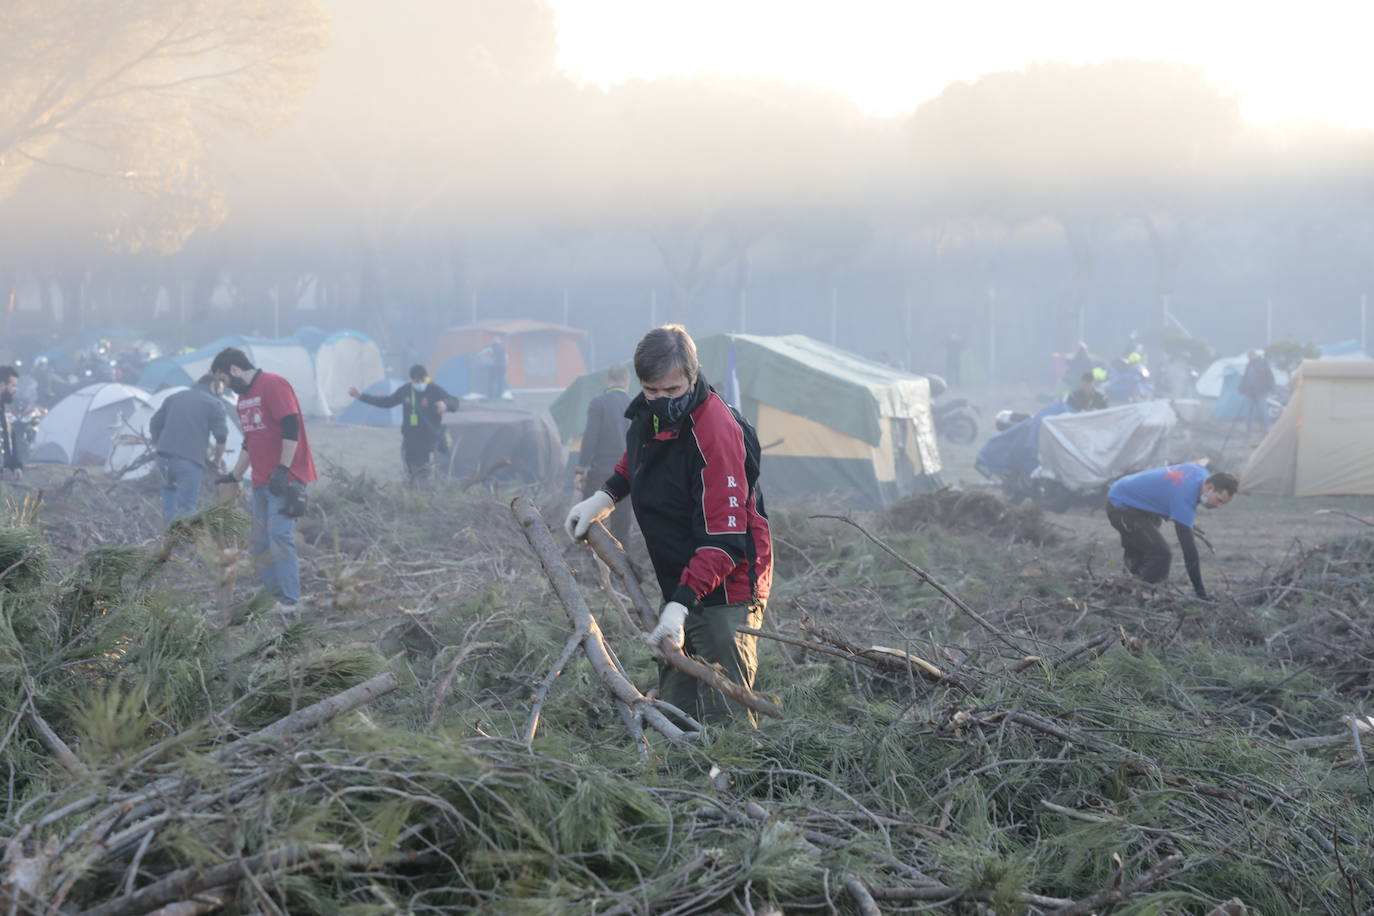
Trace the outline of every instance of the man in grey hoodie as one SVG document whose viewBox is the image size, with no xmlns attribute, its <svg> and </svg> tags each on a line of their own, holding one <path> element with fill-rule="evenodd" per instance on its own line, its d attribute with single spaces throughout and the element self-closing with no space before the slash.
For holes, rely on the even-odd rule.
<svg viewBox="0 0 1374 916">
<path fill-rule="evenodd" d="M 227 438 L 226 404 L 213 392 L 214 378 L 206 374 L 194 386 L 167 398 L 151 419 L 149 430 L 156 455 L 156 462 L 162 481 L 162 506 L 165 524 L 196 512 L 204 468 L 218 466 L 223 455 Z M 212 455 L 208 443 L 212 436 L 215 444 Z"/>
</svg>

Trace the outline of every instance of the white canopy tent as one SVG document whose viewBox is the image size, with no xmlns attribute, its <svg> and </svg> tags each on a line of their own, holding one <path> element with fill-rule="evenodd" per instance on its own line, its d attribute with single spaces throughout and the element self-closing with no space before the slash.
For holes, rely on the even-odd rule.
<svg viewBox="0 0 1374 916">
<path fill-rule="evenodd" d="M 114 383 L 98 383 L 84 387 L 69 395 L 53 407 L 40 423 L 29 456 L 30 462 L 46 462 L 73 465 L 107 467 L 116 448 L 118 436 L 131 433 L 130 418 L 149 403 L 147 393 L 133 386 Z"/>
<path fill-rule="evenodd" d="M 366 391 L 371 385 L 387 377 L 380 347 L 370 338 L 355 332 L 345 331 L 333 334 L 326 338 L 315 353 L 315 368 L 316 386 L 320 400 L 331 417 L 337 417 L 354 402 L 348 393 L 350 386 Z M 298 396 L 305 400 L 298 390 Z"/>
<path fill-rule="evenodd" d="M 138 407 L 125 422 L 124 434 L 117 443 L 107 463 L 107 470 L 120 475 L 125 479 L 135 479 L 145 476 L 154 469 L 151 459 L 140 463 L 148 454 L 150 449 L 146 443 L 150 438 L 150 425 L 153 416 L 166 400 L 176 393 L 189 389 L 183 386 L 161 390 L 147 397 L 147 403 Z M 226 396 L 227 435 L 225 458 L 227 465 L 232 466 L 242 448 L 243 436 L 238 426 L 236 409 L 232 398 Z"/>
</svg>

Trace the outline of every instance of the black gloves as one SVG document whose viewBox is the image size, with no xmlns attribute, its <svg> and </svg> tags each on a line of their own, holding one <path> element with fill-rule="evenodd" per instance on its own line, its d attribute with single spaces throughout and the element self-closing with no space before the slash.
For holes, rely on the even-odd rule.
<svg viewBox="0 0 1374 916">
<path fill-rule="evenodd" d="M 279 464 L 269 477 L 267 485 L 270 494 L 279 498 L 287 496 L 287 483 L 289 476 L 289 469 L 286 465 Z"/>
<path fill-rule="evenodd" d="M 227 473 L 219 475 L 215 480 L 215 485 L 224 484 L 230 484 L 237 485 L 241 482 L 231 473 Z"/>
<path fill-rule="evenodd" d="M 290 518 L 299 518 L 305 515 L 307 507 L 307 497 L 304 485 L 296 484 L 286 487 L 284 505 L 280 511 L 281 515 Z"/>
</svg>

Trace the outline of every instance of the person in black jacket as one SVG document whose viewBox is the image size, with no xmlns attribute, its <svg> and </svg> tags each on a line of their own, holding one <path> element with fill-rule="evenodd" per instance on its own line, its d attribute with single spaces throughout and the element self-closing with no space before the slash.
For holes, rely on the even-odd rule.
<svg viewBox="0 0 1374 916">
<path fill-rule="evenodd" d="M 443 453 L 448 452 L 448 438 L 443 426 L 443 416 L 446 411 L 458 409 L 459 401 L 430 379 L 426 368 L 416 363 L 409 371 L 410 382 L 402 386 L 390 395 L 381 396 L 367 394 L 354 387 L 349 388 L 350 396 L 372 406 L 386 409 L 403 406 L 402 433 L 402 457 L 410 486 L 427 476 L 431 465 L 431 459 L 436 449 Z"/>
<path fill-rule="evenodd" d="M 729 678 L 751 687 L 757 671 L 756 637 L 738 633 L 738 627 L 760 628 L 772 580 L 771 536 L 758 482 L 760 451 L 755 430 L 708 385 L 699 368 L 695 344 L 682 326 L 670 325 L 650 330 L 635 348 L 634 365 L 642 390 L 625 411 L 630 421 L 624 454 L 601 488 L 571 509 L 564 524 L 573 539 L 583 538 L 591 524 L 611 514 L 617 503 L 633 493 L 633 509 L 659 583 L 663 603 L 657 627 L 646 637 L 653 648 L 668 637 L 708 664 L 719 664 Z M 705 723 L 722 723 L 737 717 L 753 721 L 751 712 L 687 674 L 660 664 L 660 697 Z"/>
<path fill-rule="evenodd" d="M 1268 399 L 1276 386 L 1275 376 L 1267 359 L 1261 351 L 1251 350 L 1248 354 L 1248 361 L 1237 390 L 1247 400 L 1246 431 L 1247 438 L 1251 433 L 1252 428 L 1257 422 L 1262 433 L 1269 426 Z"/>
<path fill-rule="evenodd" d="M 1088 371 L 1081 374 L 1078 387 L 1065 398 L 1067 406 L 1078 412 L 1104 409 L 1108 407 L 1108 402 L 1105 396 L 1096 388 L 1096 378 L 1092 372 Z"/>
<path fill-rule="evenodd" d="M 14 366 L 0 366 L 0 468 L 11 473 L 15 479 L 23 479 L 23 466 L 19 451 L 19 443 L 15 441 L 14 432 L 9 423 L 6 413 L 7 407 L 14 401 L 19 389 L 19 374 Z"/>
<path fill-rule="evenodd" d="M 624 364 L 615 364 L 606 371 L 607 389 L 589 403 L 576 470 L 578 485 L 583 499 L 590 498 L 613 472 L 624 450 L 629 423 L 626 413 L 630 403 L 628 392 L 628 370 Z M 628 506 L 612 514 L 607 522 L 608 529 L 623 544 L 628 537 L 631 514 Z"/>
</svg>

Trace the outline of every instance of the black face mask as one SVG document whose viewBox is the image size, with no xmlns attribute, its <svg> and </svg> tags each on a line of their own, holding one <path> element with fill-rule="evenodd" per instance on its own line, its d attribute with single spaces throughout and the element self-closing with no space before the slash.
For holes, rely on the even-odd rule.
<svg viewBox="0 0 1374 916">
<path fill-rule="evenodd" d="M 648 400 L 647 405 L 652 413 L 659 419 L 660 423 L 669 426 L 675 425 L 685 416 L 694 391 L 690 388 L 680 396 L 672 398 L 665 397 Z"/>
<path fill-rule="evenodd" d="M 243 394 L 252 386 L 252 381 L 245 381 L 238 377 L 230 375 L 228 382 L 229 387 L 237 394 Z"/>
</svg>

